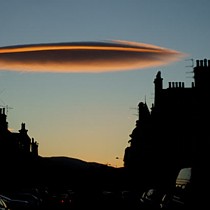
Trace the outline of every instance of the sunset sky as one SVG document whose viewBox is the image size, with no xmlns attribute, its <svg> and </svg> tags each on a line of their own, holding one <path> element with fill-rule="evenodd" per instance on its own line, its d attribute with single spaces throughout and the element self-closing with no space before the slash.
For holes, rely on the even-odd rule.
<svg viewBox="0 0 210 210">
<path fill-rule="evenodd" d="M 153 82 L 157 72 L 161 71 L 163 79 L 164 89 L 168 86 L 168 81 L 178 81 L 185 82 L 185 86 L 190 86 L 193 79 L 192 66 L 196 59 L 210 59 L 210 29 L 209 25 L 210 13 L 210 0 L 204 0 L 167 0 L 23 0 L 0 0 L 0 26 L 1 30 L 0 39 L 0 105 L 8 108 L 7 119 L 11 132 L 18 132 L 22 122 L 26 124 L 29 136 L 34 138 L 39 144 L 39 155 L 44 156 L 66 156 L 88 161 L 121 166 L 125 148 L 128 146 L 129 136 L 135 126 L 138 102 L 146 101 L 150 109 L 154 99 L 154 89 Z M 97 70 L 93 73 L 86 63 L 82 68 L 70 63 L 65 73 L 59 65 L 53 70 L 41 71 L 37 59 L 24 68 L 21 62 L 18 66 L 11 65 L 11 57 L 2 59 L 1 48 L 11 46 L 25 46 L 61 43 L 70 43 L 71 47 L 75 43 L 100 43 L 115 40 L 124 40 L 126 44 L 131 43 L 142 43 L 182 53 L 187 56 L 169 63 L 168 56 L 161 58 L 162 66 L 150 59 L 144 69 L 141 62 L 146 58 L 139 54 L 133 58 L 133 54 L 126 60 L 124 56 L 117 61 L 122 69 L 106 71 L 106 63 L 99 58 L 96 62 L 103 71 Z M 25 59 L 28 55 L 19 53 L 16 58 Z M 95 51 L 91 55 L 95 60 L 98 55 Z M 46 59 L 45 55 L 40 53 L 39 58 Z M 124 69 L 126 61 L 131 63 Z M 90 56 L 90 51 L 84 51 Z M 103 56 L 108 54 L 103 52 Z"/>
</svg>

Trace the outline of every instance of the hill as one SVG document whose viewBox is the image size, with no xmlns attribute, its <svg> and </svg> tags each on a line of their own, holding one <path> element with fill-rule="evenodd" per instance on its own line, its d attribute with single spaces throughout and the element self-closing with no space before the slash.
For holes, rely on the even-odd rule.
<svg viewBox="0 0 210 210">
<path fill-rule="evenodd" d="M 35 178 L 38 182 L 37 184 L 45 185 L 55 187 L 81 188 L 93 188 L 101 186 L 108 186 L 113 183 L 116 177 L 117 169 L 106 165 L 94 162 L 87 162 L 79 159 L 68 157 L 60 156 L 55 157 L 41 157 L 36 161 L 32 176 L 35 176 Z"/>
<path fill-rule="evenodd" d="M 5 170 L 2 176 L 4 182 L 2 187 L 8 188 L 31 187 L 44 187 L 59 188 L 78 189 L 113 188 L 113 187 L 121 185 L 122 181 L 122 169 L 116 168 L 95 162 L 88 162 L 78 159 L 64 156 L 44 157 L 39 156 L 38 158 L 32 159 L 34 158 L 15 159 L 4 162 Z"/>
</svg>

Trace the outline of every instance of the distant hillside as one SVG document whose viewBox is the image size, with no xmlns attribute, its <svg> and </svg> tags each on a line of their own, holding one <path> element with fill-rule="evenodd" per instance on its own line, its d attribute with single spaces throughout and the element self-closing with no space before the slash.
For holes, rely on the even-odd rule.
<svg viewBox="0 0 210 210">
<path fill-rule="evenodd" d="M 55 156 L 51 157 L 43 157 L 43 160 L 47 162 L 49 165 L 53 165 L 53 167 L 65 167 L 66 169 L 68 168 L 74 170 L 86 170 L 90 167 L 89 166 L 88 162 L 74 158 L 67 157 L 61 156 Z"/>
<path fill-rule="evenodd" d="M 61 156 L 47 157 L 40 157 L 33 159 L 28 158 L 24 159 L 11 160 L 7 161 L 4 165 L 6 170 L 2 177 L 5 182 L 3 187 L 8 189 L 8 182 L 11 188 L 19 187 L 38 186 L 46 186 L 54 188 L 66 187 L 70 189 L 79 189 L 83 188 L 84 189 L 105 188 L 109 188 L 117 185 L 121 186 L 125 179 L 121 180 L 122 170 L 102 164 L 94 162 L 87 162 L 79 159 L 68 157 Z M 15 174 L 15 176 L 11 177 L 11 174 Z"/>
<path fill-rule="evenodd" d="M 69 157 L 59 156 L 52 157 L 42 157 L 39 161 L 38 167 L 37 171 L 42 171 L 39 177 L 41 181 L 48 185 L 65 186 L 84 188 L 97 187 L 104 185 L 109 186 L 113 181 L 116 182 L 116 179 L 119 179 L 119 176 L 117 176 L 119 170 L 115 168 L 102 164 L 94 162 L 88 162 L 78 159 Z"/>
<path fill-rule="evenodd" d="M 42 157 L 43 161 L 44 161 L 50 165 L 53 165 L 55 167 L 65 167 L 66 169 L 68 168 L 74 170 L 90 170 L 94 168 L 96 169 L 107 168 L 113 168 L 113 167 L 103 164 L 95 162 L 89 162 L 82 160 L 70 157 L 60 156 L 53 156 L 51 157 Z"/>
</svg>

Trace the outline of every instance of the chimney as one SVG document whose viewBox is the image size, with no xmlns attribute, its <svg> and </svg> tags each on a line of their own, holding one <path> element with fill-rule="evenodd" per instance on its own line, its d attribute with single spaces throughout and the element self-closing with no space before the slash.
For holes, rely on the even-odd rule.
<svg viewBox="0 0 210 210">
<path fill-rule="evenodd" d="M 25 123 L 22 123 L 21 125 L 21 129 L 24 130 L 25 130 Z"/>
<path fill-rule="evenodd" d="M 204 67 L 207 67 L 207 59 L 204 59 Z"/>
<path fill-rule="evenodd" d="M 182 88 L 184 88 L 184 82 L 182 82 Z"/>
<path fill-rule="evenodd" d="M 198 60 L 196 60 L 196 66 L 199 67 L 200 65 L 200 61 Z"/>
</svg>

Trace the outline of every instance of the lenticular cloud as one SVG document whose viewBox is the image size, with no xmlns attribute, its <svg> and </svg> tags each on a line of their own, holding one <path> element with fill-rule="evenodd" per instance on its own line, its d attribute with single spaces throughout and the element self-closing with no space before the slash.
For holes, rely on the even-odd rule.
<svg viewBox="0 0 210 210">
<path fill-rule="evenodd" d="M 186 56 L 185 54 L 177 51 L 149 44 L 116 40 L 118 41 L 102 42 L 81 42 L 59 43 L 40 44 L 22 45 L 0 47 L 0 70 L 30 72 L 102 72 L 121 71 L 139 69 L 166 65 L 179 60 Z"/>
</svg>

